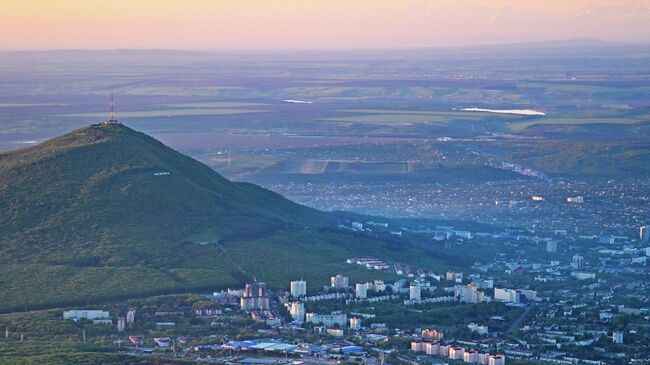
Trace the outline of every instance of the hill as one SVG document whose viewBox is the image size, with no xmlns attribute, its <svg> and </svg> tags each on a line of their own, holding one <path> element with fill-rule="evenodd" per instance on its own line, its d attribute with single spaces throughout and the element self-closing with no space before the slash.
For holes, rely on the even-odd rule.
<svg viewBox="0 0 650 365">
<path fill-rule="evenodd" d="M 414 262 L 431 259 L 435 262 L 436 252 L 408 247 L 404 242 L 394 242 L 345 233 L 331 228 L 335 216 L 296 204 L 275 193 L 251 184 L 231 182 L 208 167 L 165 146 L 151 137 L 122 125 L 102 124 L 84 128 L 29 148 L 0 155 L 0 264 L 0 290 L 3 294 L 0 310 L 23 309 L 191 290 L 221 288 L 241 284 L 255 276 L 277 286 L 285 286 L 288 280 L 300 276 L 310 280 L 324 280 L 330 274 L 353 270 L 343 263 L 346 257 L 370 252 L 386 259 L 390 255 Z"/>
</svg>

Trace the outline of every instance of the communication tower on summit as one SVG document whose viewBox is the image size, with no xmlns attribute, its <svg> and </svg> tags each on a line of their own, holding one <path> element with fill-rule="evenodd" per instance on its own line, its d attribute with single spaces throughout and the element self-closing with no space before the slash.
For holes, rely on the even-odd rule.
<svg viewBox="0 0 650 365">
<path fill-rule="evenodd" d="M 114 116 L 114 100 L 113 93 L 111 93 L 110 96 L 110 112 L 109 117 L 108 119 L 104 121 L 104 123 L 109 124 L 119 124 L 119 122 Z"/>
</svg>

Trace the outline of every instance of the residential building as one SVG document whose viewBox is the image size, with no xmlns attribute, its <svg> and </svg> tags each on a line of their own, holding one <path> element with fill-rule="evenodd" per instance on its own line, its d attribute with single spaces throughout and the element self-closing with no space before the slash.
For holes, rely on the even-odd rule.
<svg viewBox="0 0 650 365">
<path fill-rule="evenodd" d="M 567 203 L 580 204 L 584 203 L 584 198 L 581 196 L 577 196 L 575 197 L 567 197 Z"/>
<path fill-rule="evenodd" d="M 423 338 L 427 338 L 435 340 L 441 340 L 444 338 L 444 334 L 442 331 L 438 331 L 434 329 L 425 329 L 421 330 L 421 335 Z"/>
<path fill-rule="evenodd" d="M 171 343 L 171 339 L 168 337 L 162 337 L 160 338 L 154 338 L 154 342 L 156 345 L 157 346 L 161 348 L 167 348 L 169 347 Z"/>
<path fill-rule="evenodd" d="M 293 320 L 299 323 L 301 323 L 305 321 L 305 314 L 306 316 L 305 310 L 304 303 L 300 302 L 301 301 L 291 302 L 290 313 L 290 314 Z"/>
<path fill-rule="evenodd" d="M 361 299 L 367 298 L 368 283 L 357 283 L 355 287 L 355 294 L 356 298 Z"/>
<path fill-rule="evenodd" d="M 622 344 L 623 342 L 624 336 L 624 332 L 620 331 L 614 331 L 612 335 L 612 339 L 614 343 L 618 344 Z"/>
<path fill-rule="evenodd" d="M 462 347 L 458 346 L 453 346 L 449 348 L 449 353 L 448 355 L 449 359 L 463 360 L 465 351 L 466 350 Z"/>
<path fill-rule="evenodd" d="M 112 325 L 113 325 L 113 321 L 110 319 L 96 319 L 91 321 L 93 322 L 91 323 L 95 324 Z"/>
<path fill-rule="evenodd" d="M 310 323 L 319 324 L 321 323 L 326 326 L 329 327 L 336 325 L 343 327 L 347 325 L 348 320 L 346 314 L 338 313 L 335 312 L 331 314 L 327 315 L 322 315 L 310 312 L 306 314 L 306 322 Z"/>
<path fill-rule="evenodd" d="M 136 311 L 133 309 L 132 309 L 128 311 L 126 317 L 126 324 L 133 324 L 135 319 L 135 315 Z"/>
<path fill-rule="evenodd" d="M 463 279 L 463 274 L 462 272 L 458 272 L 448 271 L 446 274 L 446 279 L 447 281 L 451 281 L 459 283 L 461 283 Z"/>
<path fill-rule="evenodd" d="M 475 281 L 472 283 L 478 287 L 476 288 L 483 289 L 490 289 L 494 288 L 494 280 L 492 279 L 479 279 Z"/>
<path fill-rule="evenodd" d="M 438 350 L 438 355 L 446 357 L 450 356 L 449 355 L 450 350 L 451 346 L 447 345 L 439 345 Z"/>
<path fill-rule="evenodd" d="M 301 297 L 306 295 L 307 292 L 306 287 L 306 281 L 302 280 L 297 280 L 299 281 L 292 281 L 290 284 L 290 293 L 292 297 L 297 298 Z"/>
<path fill-rule="evenodd" d="M 335 337 L 341 337 L 344 335 L 344 331 L 341 329 L 328 328 L 326 331 L 328 335 Z"/>
<path fill-rule="evenodd" d="M 458 230 L 454 230 L 453 232 L 454 236 L 466 239 L 471 239 L 472 237 L 472 236 L 471 232 L 467 231 Z"/>
<path fill-rule="evenodd" d="M 571 266 L 574 268 L 579 268 L 583 267 L 584 263 L 584 257 L 578 254 L 577 254 L 572 257 L 572 261 Z"/>
<path fill-rule="evenodd" d="M 537 291 L 533 290 L 519 289 L 520 290 L 516 290 L 521 294 L 519 295 L 525 297 L 525 299 L 529 301 L 538 299 L 537 298 Z"/>
<path fill-rule="evenodd" d="M 136 346 L 143 345 L 144 343 L 144 336 L 136 335 L 134 336 L 130 336 L 128 337 L 130 342 L 134 345 Z"/>
<path fill-rule="evenodd" d="M 596 275 L 596 274 L 591 272 L 577 271 L 573 271 L 572 273 L 571 271 L 571 276 L 579 280 L 584 280 L 595 279 Z"/>
<path fill-rule="evenodd" d="M 425 342 L 416 341 L 412 341 L 411 344 L 411 350 L 415 352 L 422 352 L 424 347 Z"/>
<path fill-rule="evenodd" d="M 466 285 L 457 285 L 455 288 L 455 294 L 459 301 L 463 303 L 478 303 L 484 301 L 484 293 L 477 290 L 477 286 L 472 284 Z"/>
<path fill-rule="evenodd" d="M 339 289 L 343 289 L 348 288 L 349 284 L 348 286 L 349 281 L 348 277 L 343 276 L 339 274 L 335 276 L 331 277 L 331 287 L 334 288 Z"/>
<path fill-rule="evenodd" d="M 361 318 L 355 317 L 353 317 L 349 319 L 349 325 L 352 330 L 360 330 L 361 328 Z"/>
<path fill-rule="evenodd" d="M 437 343 L 426 342 L 424 346 L 424 352 L 429 355 L 438 355 L 439 351 L 439 346 L 441 346 Z"/>
<path fill-rule="evenodd" d="M 488 326 L 486 325 L 481 325 L 474 323 L 469 323 L 467 327 L 471 332 L 475 332 L 481 335 L 485 335 L 488 334 L 489 330 Z"/>
<path fill-rule="evenodd" d="M 464 362 L 473 363 L 477 363 L 478 361 L 478 354 L 479 354 L 476 350 L 470 349 L 464 353 L 464 357 L 463 360 Z"/>
<path fill-rule="evenodd" d="M 515 303 L 520 303 L 521 299 L 520 297 L 520 293 L 515 290 L 509 289 L 495 288 L 494 291 L 494 299 L 499 301 Z"/>
<path fill-rule="evenodd" d="M 421 290 L 420 286 L 414 283 L 410 285 L 409 290 L 409 299 L 412 301 L 420 301 L 421 299 Z"/>
<path fill-rule="evenodd" d="M 374 281 L 372 285 L 372 290 L 375 292 L 381 292 L 385 291 L 386 287 L 386 286 L 383 280 L 374 280 Z"/>
<path fill-rule="evenodd" d="M 69 320 L 77 321 L 81 319 L 93 320 L 102 319 L 107 319 L 111 316 L 108 311 L 96 310 L 70 310 L 63 312 L 63 318 Z"/>
<path fill-rule="evenodd" d="M 125 330 L 126 326 L 126 320 L 124 317 L 120 317 L 119 319 L 118 317 L 117 328 L 118 332 L 122 332 Z"/>
<path fill-rule="evenodd" d="M 505 356 L 500 354 L 495 354 L 497 355 L 489 355 L 488 360 L 488 365 L 505 365 Z"/>
<path fill-rule="evenodd" d="M 256 282 L 251 284 L 246 284 L 243 295 L 240 299 L 240 306 L 242 310 L 250 311 L 251 310 L 269 310 L 269 298 L 267 294 L 266 289 L 265 283 Z"/>
</svg>

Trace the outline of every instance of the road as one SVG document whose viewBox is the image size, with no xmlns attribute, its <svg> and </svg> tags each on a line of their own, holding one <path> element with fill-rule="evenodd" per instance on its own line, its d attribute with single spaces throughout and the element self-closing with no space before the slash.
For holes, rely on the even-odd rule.
<svg viewBox="0 0 650 365">
<path fill-rule="evenodd" d="M 530 311 L 533 307 L 533 305 L 528 305 L 525 309 L 517 318 L 512 324 L 509 328 L 506 333 L 510 333 L 514 332 L 519 329 L 521 323 L 526 317 Z"/>
</svg>

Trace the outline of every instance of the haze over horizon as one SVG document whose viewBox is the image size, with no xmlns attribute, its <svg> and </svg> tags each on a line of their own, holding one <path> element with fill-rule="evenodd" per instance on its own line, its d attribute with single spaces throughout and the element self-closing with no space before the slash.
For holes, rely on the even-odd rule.
<svg viewBox="0 0 650 365">
<path fill-rule="evenodd" d="M 156 49 L 210 50 L 231 49 L 302 49 L 427 47 L 548 41 L 586 38 L 620 42 L 650 42 L 650 0 L 624 1 L 611 0 L 537 1 L 492 0 L 486 1 L 465 0 L 453 1 L 448 0 L 374 1 L 369 0 L 306 2 L 295 0 L 269 0 L 219 1 L 195 0 L 190 3 L 169 0 L 117 1 L 41 0 L 5 0 L 0 13 L 0 50 L 98 49 Z"/>
</svg>

